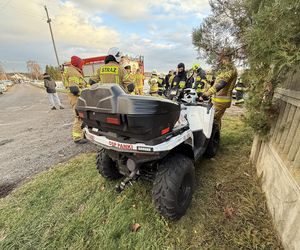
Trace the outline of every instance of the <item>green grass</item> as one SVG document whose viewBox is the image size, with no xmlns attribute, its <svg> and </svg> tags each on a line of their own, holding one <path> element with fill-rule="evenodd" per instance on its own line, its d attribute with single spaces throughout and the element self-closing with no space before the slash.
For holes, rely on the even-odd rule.
<svg viewBox="0 0 300 250">
<path fill-rule="evenodd" d="M 0 201 L 0 249 L 151 249 L 282 249 L 279 241 L 276 236 L 261 188 L 254 169 L 249 165 L 248 158 L 250 151 L 252 134 L 237 117 L 226 117 L 223 124 L 222 139 L 222 146 L 217 157 L 212 160 L 200 160 L 197 164 L 196 174 L 197 186 L 191 206 L 186 215 L 180 221 L 174 222 L 167 221 L 156 213 L 151 200 L 151 184 L 143 182 L 136 183 L 133 187 L 125 190 L 121 195 L 117 195 L 114 190 L 115 182 L 106 181 L 100 177 L 95 169 L 95 155 L 91 154 L 79 156 L 67 163 L 57 166 L 46 172 L 40 174 L 7 197 Z M 139 223 L 142 227 L 136 232 L 131 232 L 130 227 L 133 223 Z"/>
</svg>

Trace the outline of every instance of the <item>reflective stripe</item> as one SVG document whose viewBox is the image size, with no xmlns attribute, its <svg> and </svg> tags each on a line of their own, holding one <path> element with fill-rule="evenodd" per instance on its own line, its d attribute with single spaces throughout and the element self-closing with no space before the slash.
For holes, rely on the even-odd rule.
<svg viewBox="0 0 300 250">
<path fill-rule="evenodd" d="M 186 83 L 185 81 L 180 81 L 179 84 L 179 88 L 181 88 L 181 89 L 185 87 Z"/>
<path fill-rule="evenodd" d="M 238 91 L 244 91 L 244 88 L 242 87 L 236 87 L 235 89 Z"/>
<path fill-rule="evenodd" d="M 74 140 L 81 139 L 83 139 L 83 137 L 82 133 L 78 132 L 72 132 L 72 136 Z"/>
<path fill-rule="evenodd" d="M 244 99 L 239 99 L 241 100 L 238 100 L 235 102 L 236 104 L 240 103 L 244 103 Z"/>
<path fill-rule="evenodd" d="M 227 103 L 231 102 L 231 97 L 227 96 L 214 96 L 216 97 L 212 97 L 212 101 L 215 102 L 223 103 Z"/>
<path fill-rule="evenodd" d="M 213 94 L 215 94 L 217 91 L 215 87 L 213 87 L 215 86 L 211 87 L 208 91 L 212 93 Z"/>
</svg>

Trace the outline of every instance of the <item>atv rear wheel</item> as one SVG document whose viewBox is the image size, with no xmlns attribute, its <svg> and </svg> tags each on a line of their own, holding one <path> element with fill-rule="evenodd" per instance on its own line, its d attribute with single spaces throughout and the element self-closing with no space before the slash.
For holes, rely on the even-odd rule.
<svg viewBox="0 0 300 250">
<path fill-rule="evenodd" d="M 159 167 L 154 182 L 152 191 L 152 195 L 156 208 L 161 215 L 172 220 L 176 220 L 182 217 L 185 213 L 191 202 L 194 189 L 195 178 L 195 174 L 194 165 L 191 159 L 186 156 L 180 154 L 176 154 L 166 158 Z"/>
<path fill-rule="evenodd" d="M 211 137 L 207 146 L 205 153 L 204 152 L 204 157 L 209 158 L 213 158 L 216 154 L 218 150 L 220 142 L 220 132 L 218 124 L 214 124 L 213 127 L 211 135 Z"/>
<path fill-rule="evenodd" d="M 122 177 L 122 174 L 120 174 L 117 167 L 116 162 L 111 159 L 108 155 L 105 150 L 100 150 L 102 151 L 99 151 L 96 158 L 96 162 L 97 168 L 100 174 L 105 178 L 109 180 L 114 180 L 118 179 Z"/>
</svg>

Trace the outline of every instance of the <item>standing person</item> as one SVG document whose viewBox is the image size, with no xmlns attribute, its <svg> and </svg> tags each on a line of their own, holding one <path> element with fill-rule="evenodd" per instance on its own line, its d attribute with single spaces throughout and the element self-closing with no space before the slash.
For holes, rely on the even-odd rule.
<svg viewBox="0 0 300 250">
<path fill-rule="evenodd" d="M 134 76 L 131 69 L 131 65 L 129 64 L 125 64 L 124 68 L 126 72 L 125 78 L 127 82 L 132 83 L 135 81 Z"/>
<path fill-rule="evenodd" d="M 57 105 L 60 109 L 64 109 L 62 105 L 61 104 L 60 100 L 56 91 L 56 84 L 54 80 L 53 80 L 49 74 L 45 73 L 43 75 L 44 81 L 44 85 L 46 89 L 47 94 L 50 102 L 51 108 L 52 106 L 51 110 L 56 110 L 56 107 Z"/>
<path fill-rule="evenodd" d="M 212 101 L 215 108 L 215 115 L 214 120 L 216 124 L 218 124 L 221 130 L 221 120 L 227 108 L 231 107 L 232 96 L 232 92 L 234 88 L 235 83 L 237 79 L 237 70 L 232 60 L 232 55 L 229 50 L 224 50 L 219 56 L 219 67 L 218 65 L 219 70 L 216 77 L 215 84 L 207 91 L 202 95 L 205 97 L 212 96 Z"/>
<path fill-rule="evenodd" d="M 235 84 L 236 96 L 236 100 L 234 105 L 240 105 L 244 103 L 244 94 L 246 90 L 246 87 L 241 78 L 239 77 L 236 86 Z"/>
<path fill-rule="evenodd" d="M 118 48 L 114 47 L 109 49 L 108 54 L 108 55 L 105 60 L 105 64 L 103 65 L 98 69 L 96 75 L 91 79 L 93 80 L 100 83 L 100 84 L 109 83 L 113 83 L 120 84 L 125 90 L 129 92 L 133 92 L 134 90 L 134 85 L 133 83 L 129 81 L 128 76 L 126 71 L 120 64 L 121 59 L 122 57 L 122 53 Z"/>
<path fill-rule="evenodd" d="M 75 56 L 71 56 L 71 65 L 65 68 L 63 76 L 64 76 L 64 84 L 65 86 L 68 90 L 68 95 L 71 106 L 74 113 L 74 119 L 72 131 L 72 137 L 74 142 L 78 144 L 82 144 L 87 143 L 87 141 L 84 137 L 84 135 L 81 127 L 82 125 L 82 119 L 80 118 L 75 110 L 78 98 L 79 98 L 81 90 L 85 87 L 86 87 L 86 84 L 84 80 L 81 68 L 82 66 L 82 61 L 79 57 Z"/>
<path fill-rule="evenodd" d="M 185 72 L 185 67 L 184 63 L 179 63 L 177 67 L 177 74 L 174 78 L 172 82 L 171 88 L 172 88 L 178 85 L 179 89 L 183 89 L 189 87 L 189 85 L 186 70 Z"/>
<path fill-rule="evenodd" d="M 161 73 L 158 79 L 158 93 L 161 97 L 165 92 L 165 88 L 166 90 L 165 85 L 165 79 L 163 73 Z"/>
<path fill-rule="evenodd" d="M 169 82 L 169 78 L 170 80 L 171 75 L 173 75 L 173 73 L 171 69 L 165 77 L 165 81 L 164 79 L 165 85 L 166 90 L 168 90 L 170 85 Z"/>
<path fill-rule="evenodd" d="M 135 75 L 135 91 L 137 95 L 143 95 L 144 81 L 145 78 L 143 74 L 142 74 L 140 69 L 138 68 Z"/>
<path fill-rule="evenodd" d="M 156 69 L 155 68 L 152 72 L 151 76 L 148 82 L 148 83 L 150 87 L 150 95 L 157 96 L 158 94 L 158 73 Z"/>
<path fill-rule="evenodd" d="M 194 82 L 194 88 L 196 91 L 198 95 L 200 95 L 208 90 L 210 86 L 206 76 L 206 72 L 201 68 L 199 64 L 195 64 L 192 66 L 192 70 L 193 72 L 191 78 L 193 78 Z"/>
</svg>

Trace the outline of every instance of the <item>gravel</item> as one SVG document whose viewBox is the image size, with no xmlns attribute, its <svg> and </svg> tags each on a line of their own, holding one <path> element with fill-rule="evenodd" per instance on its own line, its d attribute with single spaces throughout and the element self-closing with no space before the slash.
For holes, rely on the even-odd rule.
<svg viewBox="0 0 300 250">
<path fill-rule="evenodd" d="M 45 90 L 26 84 L 18 84 L 13 86 L 10 90 L 0 97 L 0 197 L 4 197 L 16 187 L 39 172 L 44 171 L 55 165 L 64 162 L 73 157 L 81 153 L 95 151 L 96 147 L 92 144 L 78 145 L 73 142 L 71 136 L 71 130 L 73 118 L 73 114 L 65 94 L 59 94 L 60 98 L 65 109 L 63 110 L 50 110 L 49 104 Z"/>
</svg>

